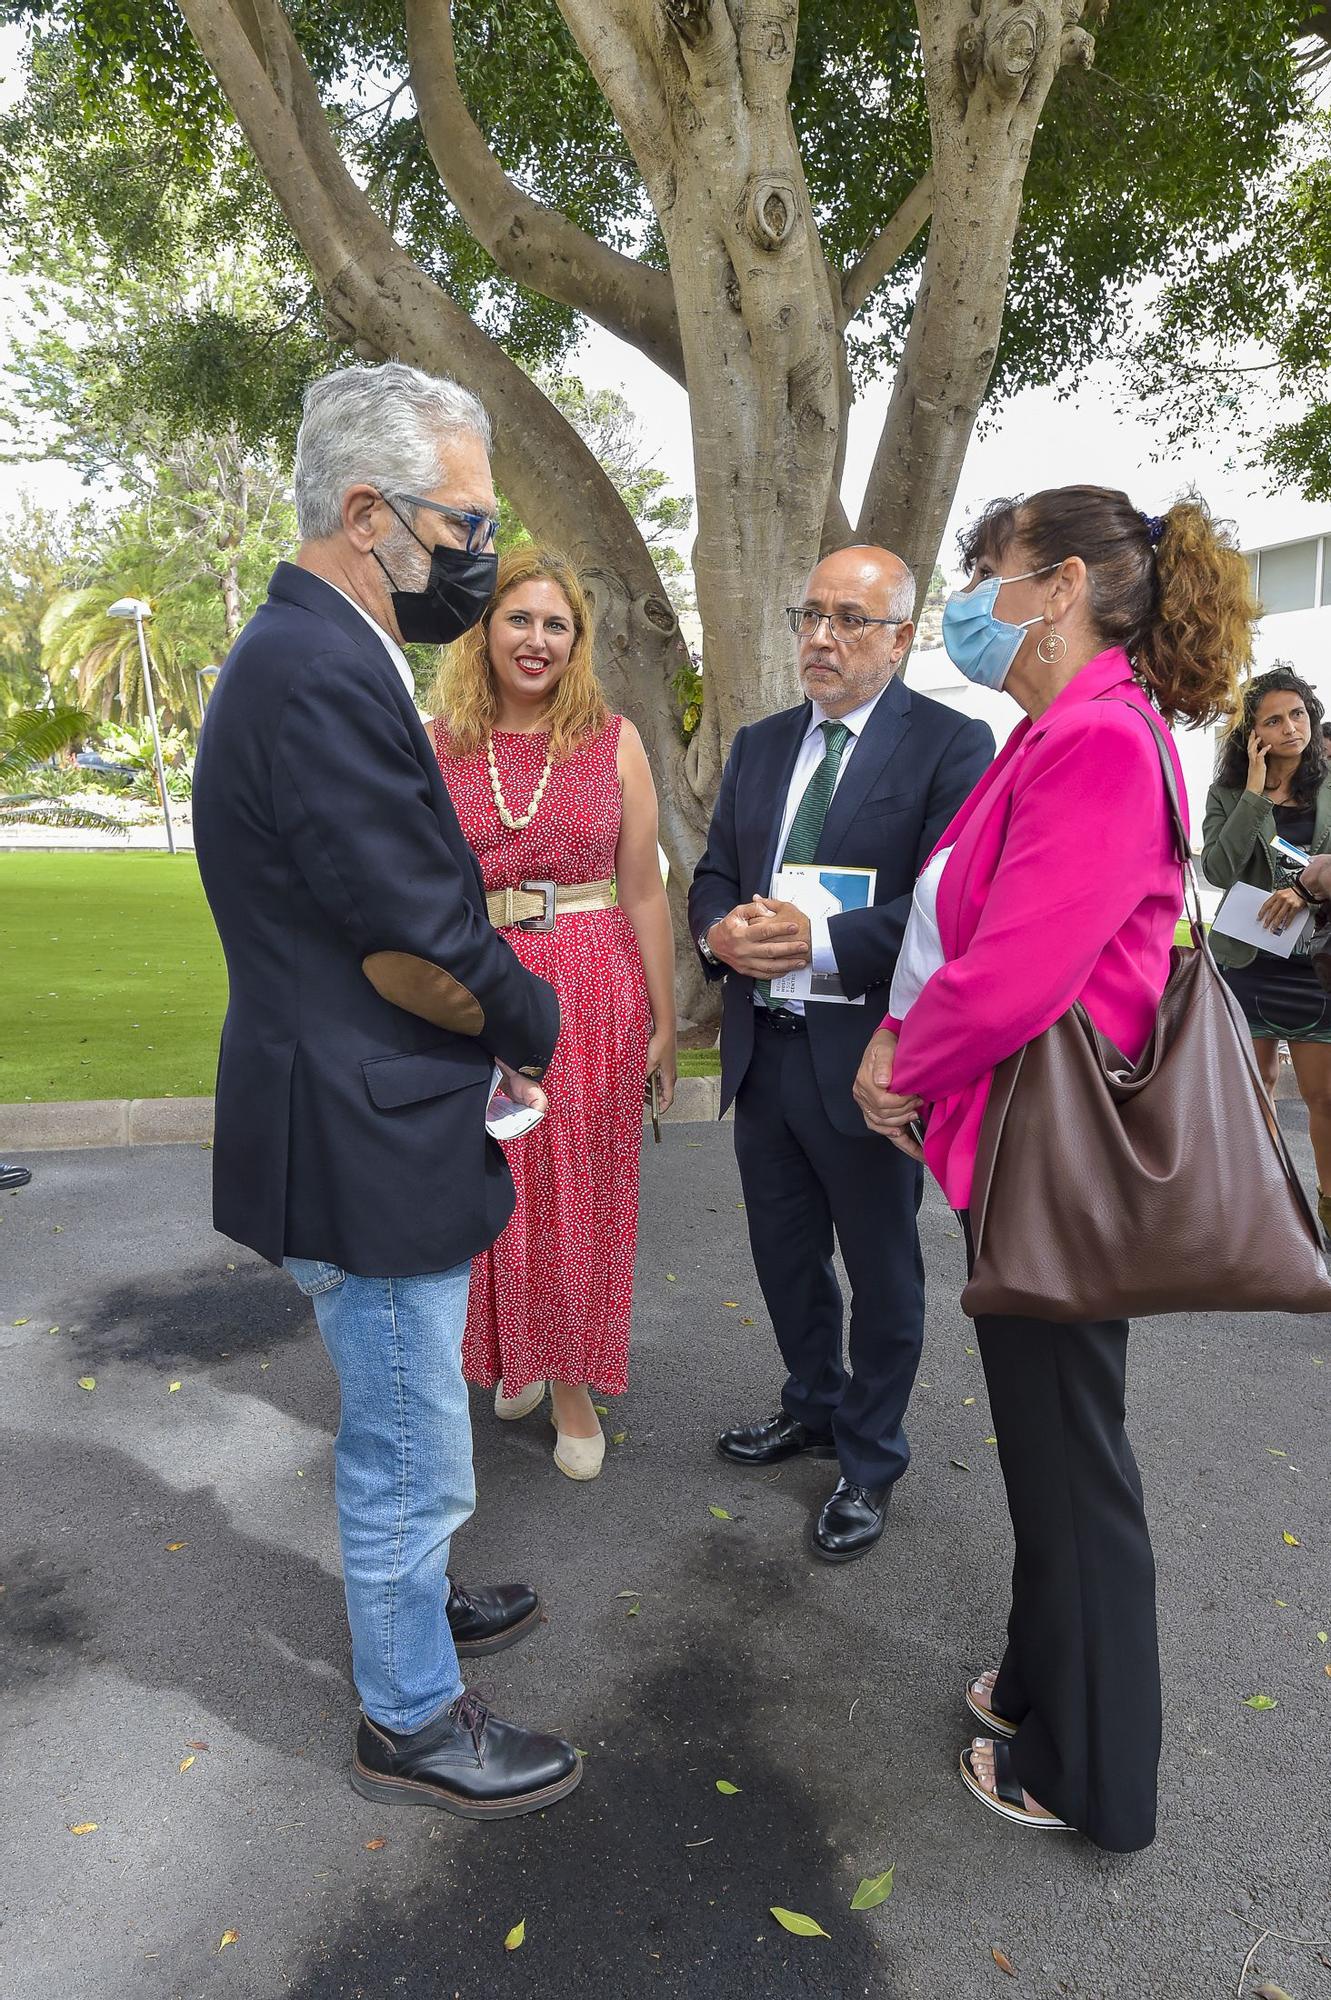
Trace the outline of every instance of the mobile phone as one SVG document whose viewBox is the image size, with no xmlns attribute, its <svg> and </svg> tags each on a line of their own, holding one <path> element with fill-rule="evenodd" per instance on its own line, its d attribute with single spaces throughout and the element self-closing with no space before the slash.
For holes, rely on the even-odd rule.
<svg viewBox="0 0 1331 2000">
<path fill-rule="evenodd" d="M 1308 866 L 1312 857 L 1307 853 L 1286 840 L 1280 835 L 1271 837 L 1270 844 L 1271 848 L 1286 861 L 1296 865 L 1302 869 Z"/>
<path fill-rule="evenodd" d="M 653 1133 L 654 1143 L 659 1144 L 661 1140 L 659 1074 L 654 1070 L 648 1077 L 645 1089 L 645 1094 Z"/>
<path fill-rule="evenodd" d="M 907 1124 L 906 1129 L 910 1137 L 923 1149 L 924 1141 L 924 1134 L 923 1129 L 918 1119 L 910 1119 Z"/>
</svg>

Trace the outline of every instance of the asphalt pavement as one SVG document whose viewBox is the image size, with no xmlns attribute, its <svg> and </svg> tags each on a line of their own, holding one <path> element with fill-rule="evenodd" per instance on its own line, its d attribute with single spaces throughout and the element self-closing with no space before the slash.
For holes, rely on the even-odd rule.
<svg viewBox="0 0 1331 2000">
<path fill-rule="evenodd" d="M 1012 1555 L 980 1364 L 957 1302 L 963 1259 L 955 1222 L 933 1190 L 921 1218 L 931 1290 L 926 1348 L 910 1424 L 914 1455 L 878 1550 L 840 1569 L 813 1561 L 805 1537 L 835 1468 L 807 1462 L 748 1477 L 714 1456 L 716 1429 L 774 1408 L 780 1375 L 750 1264 L 728 1128 L 675 1125 L 646 1149 L 631 1391 L 611 1407 L 605 1475 L 579 1487 L 554 1470 L 545 1418 L 501 1427 L 475 1397 L 479 1511 L 454 1544 L 462 1581 L 529 1577 L 542 1589 L 549 1622 L 477 1676 L 498 1711 L 567 1733 L 588 1755 L 582 1789 L 549 1814 L 491 1827 L 360 1800 L 345 1779 L 354 1718 L 330 1485 L 336 1390 L 307 1306 L 284 1277 L 210 1231 L 207 1150 L 186 1146 L 31 1155 L 32 1185 L 0 1200 L 0 1587 L 3 1772 L 0 1992 L 3 1999 L 486 2000 L 493 1995 L 962 2000 L 1023 1995 L 1076 2000 L 1232 2000 L 1271 1980 L 1295 2000 L 1331 1995 L 1331 1564 L 1331 1323 L 1273 1316 L 1155 1320 L 1134 1331 L 1128 1399 L 1159 1562 L 1165 1708 L 1161 1833 L 1146 1854 L 1113 1858 L 1070 1836 L 1014 1833 L 968 1798 L 957 1778 L 966 1673 L 997 1659 Z M 857 1883 L 894 1867 L 892 1896 L 870 1912 L 850 1910 Z M 828 1936 L 789 1935 L 771 1906 L 807 1914 Z"/>
</svg>

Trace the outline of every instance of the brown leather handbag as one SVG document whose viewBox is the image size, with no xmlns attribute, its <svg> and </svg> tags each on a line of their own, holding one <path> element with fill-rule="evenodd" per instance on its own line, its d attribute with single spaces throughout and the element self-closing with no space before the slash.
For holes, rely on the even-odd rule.
<svg viewBox="0 0 1331 2000">
<path fill-rule="evenodd" d="M 1025 1315 L 1055 1322 L 1097 1321 L 1190 1311 L 1330 1311 L 1331 1287 L 1314 1217 L 1256 1065 L 1247 1026 L 1209 948 L 1171 760 L 1159 730 L 1147 717 L 1165 777 L 1189 900 L 1193 950 L 1174 950 L 1152 1038 L 1139 1063 L 1130 1063 L 1096 1030 L 1080 1003 L 997 1068 L 982 1127 L 970 1211 L 975 1259 L 961 1305 L 969 1315 Z"/>
</svg>

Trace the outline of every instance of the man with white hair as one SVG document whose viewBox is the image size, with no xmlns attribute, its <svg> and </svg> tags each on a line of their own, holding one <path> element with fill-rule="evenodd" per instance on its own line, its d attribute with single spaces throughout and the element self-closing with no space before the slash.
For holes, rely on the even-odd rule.
<svg viewBox="0 0 1331 2000">
<path fill-rule="evenodd" d="M 812 1527 L 812 1553 L 832 1563 L 864 1556 L 883 1533 L 891 1490 L 910 1460 L 903 1422 L 922 1347 L 924 1290 L 916 1217 L 922 1190 L 920 1167 L 870 1132 L 851 1094 L 861 1056 L 886 1007 L 917 875 L 994 754 L 988 726 L 908 690 L 900 676 L 914 630 L 915 578 L 899 558 L 883 549 L 856 545 L 823 558 L 788 611 L 804 703 L 738 731 L 723 774 L 708 841 L 690 893 L 690 925 L 709 977 L 724 978 L 721 1109 L 735 1102 L 735 1145 L 755 1266 L 787 1373 L 776 1414 L 723 1432 L 717 1448 L 733 1464 L 761 1468 L 800 1454 L 838 1461 L 840 1475 Z M 779 894 L 779 871 L 818 864 L 829 872 L 820 915 Z M 843 1359 L 843 1304 L 833 1262 L 834 1240 L 850 1277 L 849 1375 Z M 810 970 L 808 1004 L 772 989 L 784 974 Z M 872 897 L 831 910 L 863 870 L 874 870 Z"/>
<path fill-rule="evenodd" d="M 511 1096 L 536 1108 L 560 1021 L 553 989 L 526 970 L 488 921 L 481 873 L 463 838 L 417 709 L 403 643 L 446 644 L 479 619 L 494 586 L 496 514 L 484 409 L 457 384 L 394 363 L 338 371 L 309 386 L 297 441 L 295 486 L 301 545 L 235 643 L 211 698 L 195 771 L 194 821 L 200 869 L 227 960 L 230 988 L 217 1083 L 213 1205 L 217 1228 L 287 1269 L 310 1298 L 342 1391 L 335 1485 L 355 1678 L 362 1704 L 351 1782 L 362 1794 L 495 1819 L 541 1809 L 572 1791 L 582 1762 L 569 1743 L 495 1719 L 462 1685 L 457 1655 L 499 1651 L 540 1622 L 537 1593 L 524 1584 L 463 1591 L 448 1580 L 449 1541 L 475 1506 L 470 1420 L 460 1357 L 471 1258 L 496 1238 L 513 1209 L 512 1180 L 484 1122 L 496 1062 Z"/>
</svg>

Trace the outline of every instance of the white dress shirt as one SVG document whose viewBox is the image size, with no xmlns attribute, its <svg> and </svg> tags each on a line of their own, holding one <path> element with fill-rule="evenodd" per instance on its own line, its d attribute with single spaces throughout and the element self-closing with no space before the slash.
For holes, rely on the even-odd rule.
<svg viewBox="0 0 1331 2000">
<path fill-rule="evenodd" d="M 903 1021 L 930 979 L 945 963 L 937 919 L 937 899 L 942 875 L 954 849 L 948 847 L 935 854 L 917 881 L 889 996 L 888 1012 L 896 1020 Z"/>
<path fill-rule="evenodd" d="M 384 646 L 414 706 L 416 698 L 415 683 L 410 666 L 402 649 L 393 638 L 357 601 L 337 586 L 330 584 L 362 617 Z"/>
<path fill-rule="evenodd" d="M 813 774 L 826 755 L 826 742 L 821 726 L 825 721 L 836 720 L 852 733 L 844 748 L 834 781 L 833 798 L 856 751 L 861 734 L 890 682 L 871 699 L 839 718 L 830 717 L 818 702 L 813 702 L 811 717 L 792 772 L 775 853 L 774 875 L 779 870 L 782 856 L 798 808 Z M 811 971 L 821 974 L 835 974 L 838 968 L 830 939 L 828 918 L 811 918 Z M 788 999 L 781 1003 L 788 1011 L 803 1013 L 804 1002 Z M 755 992 L 755 1004 L 762 1006 L 764 1001 Z"/>
</svg>

